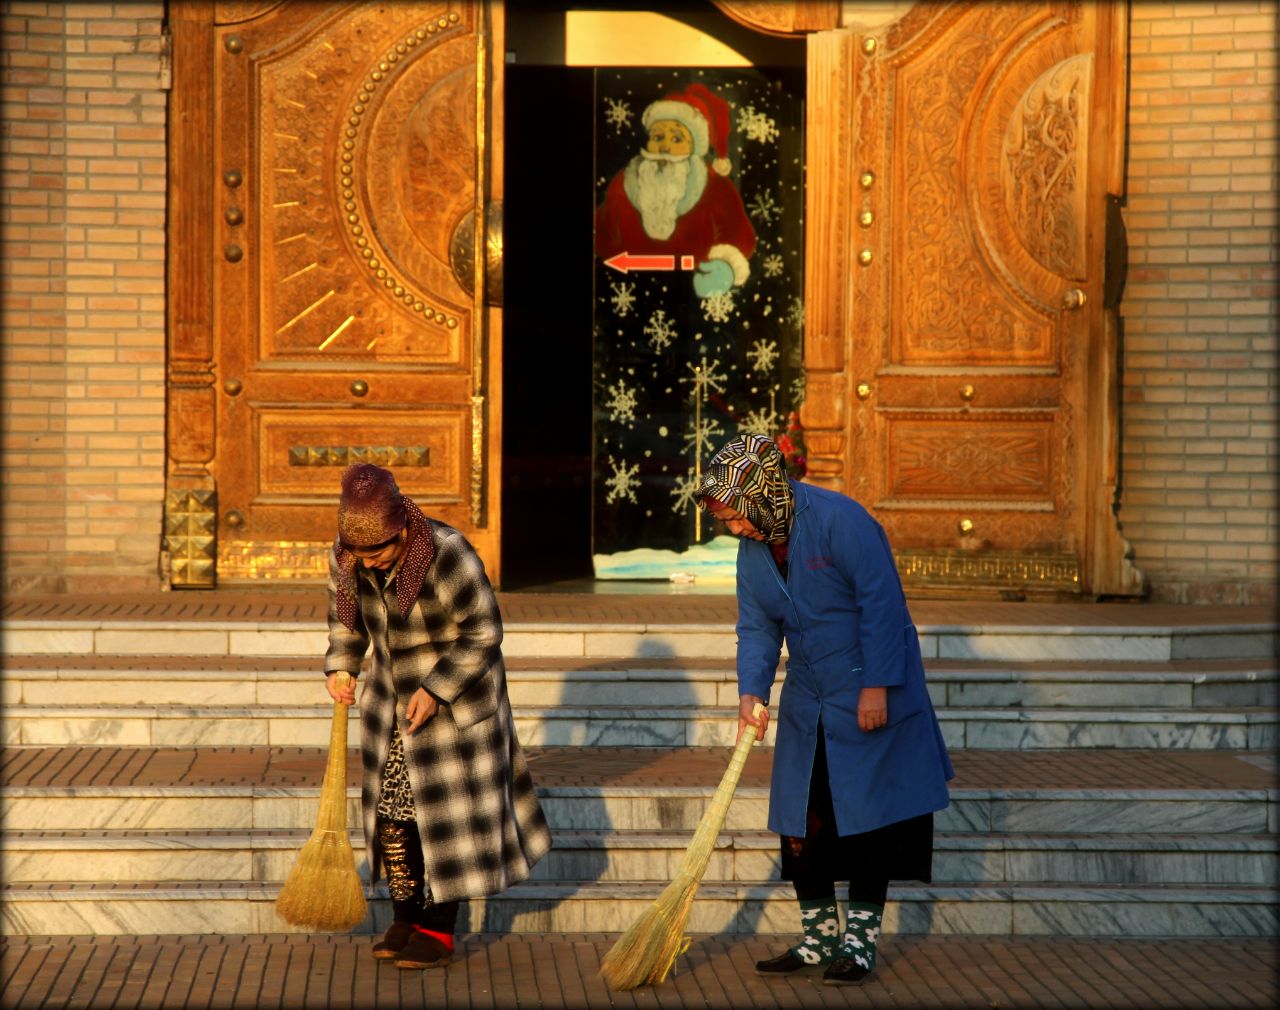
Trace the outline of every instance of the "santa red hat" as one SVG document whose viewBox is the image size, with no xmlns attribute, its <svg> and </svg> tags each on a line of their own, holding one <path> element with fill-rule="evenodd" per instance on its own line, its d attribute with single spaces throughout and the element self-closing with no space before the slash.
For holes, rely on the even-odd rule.
<svg viewBox="0 0 1280 1010">
<path fill-rule="evenodd" d="M 730 113 L 728 103 L 701 84 L 693 83 L 680 92 L 674 92 L 647 106 L 641 118 L 646 129 L 655 121 L 674 120 L 688 128 L 693 138 L 695 154 L 702 156 L 713 151 L 712 167 L 719 175 L 727 175 L 731 167 L 727 157 L 730 126 Z"/>
</svg>

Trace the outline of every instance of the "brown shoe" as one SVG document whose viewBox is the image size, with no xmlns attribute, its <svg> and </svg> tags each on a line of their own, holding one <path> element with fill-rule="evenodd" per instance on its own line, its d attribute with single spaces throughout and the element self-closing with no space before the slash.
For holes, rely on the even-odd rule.
<svg viewBox="0 0 1280 1010">
<path fill-rule="evenodd" d="M 397 968 L 419 970 L 444 966 L 450 961 L 451 951 L 440 941 L 415 929 L 414 934 L 395 956 L 395 964 Z"/>
<path fill-rule="evenodd" d="M 412 923 L 398 922 L 393 922 L 380 941 L 374 944 L 372 948 L 373 956 L 377 959 L 390 959 L 396 957 L 413 936 L 415 932 Z"/>
</svg>

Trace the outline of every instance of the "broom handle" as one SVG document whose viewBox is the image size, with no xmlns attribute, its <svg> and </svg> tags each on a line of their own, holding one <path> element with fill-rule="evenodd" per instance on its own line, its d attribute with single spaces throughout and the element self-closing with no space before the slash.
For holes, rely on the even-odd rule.
<svg viewBox="0 0 1280 1010">
<path fill-rule="evenodd" d="M 693 853 L 705 848 L 709 859 L 710 850 L 718 836 L 750 751 L 757 738 L 759 729 L 756 725 L 747 723 L 725 772 L 708 809 L 695 833 L 689 852 Z M 758 719 L 767 707 L 758 702 L 753 709 L 753 718 Z"/>
<path fill-rule="evenodd" d="M 317 824 L 317 830 L 339 831 L 345 832 L 347 828 L 345 793 L 349 705 L 335 700 L 331 726 L 331 735 L 321 795 L 327 795 L 332 787 L 345 796 L 340 807 L 342 814 L 340 823 L 334 823 L 333 816 L 327 816 L 326 805 L 322 802 Z M 340 690 L 345 689 L 352 681 L 348 672 L 338 672 L 334 685 Z"/>
</svg>

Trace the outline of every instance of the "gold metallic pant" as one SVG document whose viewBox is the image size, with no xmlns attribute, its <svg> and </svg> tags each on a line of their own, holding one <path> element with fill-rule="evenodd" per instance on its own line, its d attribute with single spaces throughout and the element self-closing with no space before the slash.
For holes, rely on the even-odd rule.
<svg viewBox="0 0 1280 1010">
<path fill-rule="evenodd" d="M 409 822 L 396 821 L 379 818 L 377 822 L 378 838 L 388 882 L 388 888 L 393 902 L 410 902 L 416 899 L 419 909 L 425 903 L 423 859 L 416 826 Z"/>
<path fill-rule="evenodd" d="M 416 824 L 411 821 L 399 821 L 378 817 L 376 824 L 377 836 L 392 902 L 395 921 L 413 923 L 424 928 L 449 934 L 453 933 L 459 911 L 459 901 L 434 902 L 425 878 L 425 868 L 420 839 Z"/>
</svg>

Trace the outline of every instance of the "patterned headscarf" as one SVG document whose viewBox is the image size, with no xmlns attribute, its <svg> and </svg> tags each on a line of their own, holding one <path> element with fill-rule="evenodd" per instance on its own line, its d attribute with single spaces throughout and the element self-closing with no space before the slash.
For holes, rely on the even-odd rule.
<svg viewBox="0 0 1280 1010">
<path fill-rule="evenodd" d="M 334 545 L 337 570 L 336 608 L 340 620 L 350 630 L 355 631 L 359 606 L 356 570 L 359 561 L 347 548 L 352 547 L 364 549 L 387 543 L 407 528 L 407 536 L 396 579 L 397 602 L 402 615 L 407 614 L 417 598 L 434 555 L 434 538 L 429 521 L 414 502 L 401 494 L 391 472 L 371 464 L 356 464 L 344 470 L 338 516 L 338 533 Z"/>
<path fill-rule="evenodd" d="M 701 506 L 714 502 L 730 507 L 740 513 L 762 534 L 769 545 L 787 541 L 795 508 L 794 494 L 788 482 L 783 455 L 771 440 L 761 435 L 749 434 L 732 439 L 715 454 L 702 476 L 695 498 Z"/>
</svg>

